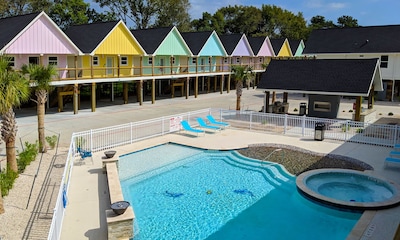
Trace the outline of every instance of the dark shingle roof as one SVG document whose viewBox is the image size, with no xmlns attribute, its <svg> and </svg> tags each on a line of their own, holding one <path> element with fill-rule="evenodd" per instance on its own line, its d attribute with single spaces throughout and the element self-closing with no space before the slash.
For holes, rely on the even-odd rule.
<svg viewBox="0 0 400 240">
<path fill-rule="evenodd" d="M 104 39 L 116 25 L 119 22 L 115 21 L 108 22 L 98 22 L 89 24 L 75 25 L 68 28 L 65 32 L 66 34 L 71 40 L 83 53 L 91 53 Z"/>
<path fill-rule="evenodd" d="M 281 38 L 279 39 L 270 39 L 271 44 L 275 54 L 277 56 L 285 41 L 285 38 Z"/>
<path fill-rule="evenodd" d="M 228 55 L 232 55 L 233 52 L 235 48 L 239 42 L 242 36 L 242 34 L 227 34 L 223 35 L 220 35 L 219 37 Z"/>
<path fill-rule="evenodd" d="M 208 40 L 212 33 L 212 31 L 206 31 L 202 32 L 187 32 L 181 33 L 182 36 L 188 46 L 193 54 L 197 56 L 205 44 L 207 40 Z"/>
<path fill-rule="evenodd" d="M 257 55 L 259 52 L 266 38 L 267 37 L 248 37 L 248 40 L 254 54 Z"/>
<path fill-rule="evenodd" d="M 40 13 L 31 13 L 33 14 L 29 14 L 11 17 L 5 18 L 0 19 L 0 32 L 1 30 L 0 39 L 0 49 L 4 47 L 6 45 L 17 35 L 31 22 L 33 21 L 33 19 L 37 17 Z"/>
<path fill-rule="evenodd" d="M 296 60 L 292 59 L 284 60 L 278 60 L 272 59 L 262 76 L 257 88 L 273 91 L 278 90 L 284 90 L 288 92 L 311 93 L 333 95 L 347 95 L 357 96 L 369 94 L 371 83 L 374 79 L 378 59 L 326 59 L 304 60 Z"/>
<path fill-rule="evenodd" d="M 287 40 L 289 41 L 290 48 L 293 55 L 295 55 L 296 52 L 298 48 L 301 41 L 302 40 L 292 39 Z"/>
<path fill-rule="evenodd" d="M 154 28 L 146 29 L 133 30 L 131 31 L 133 35 L 137 40 L 139 43 L 143 48 L 147 54 L 153 54 L 173 28 L 173 26 L 169 26 L 171 27 Z"/>
<path fill-rule="evenodd" d="M 313 30 L 307 41 L 304 53 L 308 54 L 329 53 L 389 53 L 400 52 L 400 25 L 388 25 L 386 26 L 374 26 L 366 27 L 344 28 L 325 29 Z"/>
</svg>

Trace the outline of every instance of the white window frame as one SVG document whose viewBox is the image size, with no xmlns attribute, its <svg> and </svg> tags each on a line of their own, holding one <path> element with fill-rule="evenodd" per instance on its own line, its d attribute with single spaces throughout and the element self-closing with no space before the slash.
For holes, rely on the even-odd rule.
<svg viewBox="0 0 400 240">
<path fill-rule="evenodd" d="M 193 57 L 192 60 L 192 64 L 196 64 L 197 62 L 197 58 Z"/>
<path fill-rule="evenodd" d="M 58 64 L 58 57 L 56 56 L 49 56 L 48 59 L 48 64 L 50 65 L 57 66 Z"/>
<path fill-rule="evenodd" d="M 152 65 L 153 63 L 153 57 L 149 57 L 148 60 L 148 65 Z"/>
<path fill-rule="evenodd" d="M 331 107 L 331 102 L 325 102 L 319 101 L 315 101 L 314 104 L 314 111 L 325 112 L 331 112 L 332 106 Z"/>
<path fill-rule="evenodd" d="M 93 56 L 92 59 L 92 66 L 99 66 L 99 57 L 97 56 Z"/>
<path fill-rule="evenodd" d="M 387 55 L 382 55 L 380 58 L 380 67 L 383 68 L 388 68 L 389 56 Z M 387 58 L 387 60 L 383 60 L 382 58 Z"/>
<path fill-rule="evenodd" d="M 236 63 L 240 63 L 241 61 L 240 62 L 240 57 L 236 57 Z"/>
<path fill-rule="evenodd" d="M 175 57 L 171 57 L 171 64 L 174 65 L 175 63 Z"/>
<path fill-rule="evenodd" d="M 228 58 L 226 57 L 224 57 L 224 63 L 228 64 Z"/>
<path fill-rule="evenodd" d="M 128 66 L 128 57 L 126 56 L 121 56 L 120 59 L 120 66 Z"/>
</svg>

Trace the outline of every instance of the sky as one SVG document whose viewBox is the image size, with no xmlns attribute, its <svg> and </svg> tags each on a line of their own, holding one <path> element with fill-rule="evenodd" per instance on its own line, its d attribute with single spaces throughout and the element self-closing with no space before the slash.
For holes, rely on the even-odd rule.
<svg viewBox="0 0 400 240">
<path fill-rule="evenodd" d="M 337 0 L 336 1 L 326 0 L 258 0 L 190 0 L 191 8 L 189 12 L 192 19 L 196 19 L 201 18 L 203 12 L 208 12 L 213 15 L 217 9 L 231 5 L 235 5 L 254 6 L 261 9 L 262 4 L 271 5 L 275 5 L 283 9 L 285 9 L 294 13 L 302 12 L 304 17 L 308 23 L 311 18 L 318 15 L 324 16 L 326 20 L 330 20 L 336 23 L 338 18 L 344 15 L 350 16 L 358 20 L 358 24 L 362 26 L 387 25 L 400 24 L 400 0 L 350 0 L 345 1 Z"/>
<path fill-rule="evenodd" d="M 363 26 L 390 25 L 400 25 L 400 0 L 346 0 L 348 1 L 337 0 L 263 0 L 189 0 L 191 5 L 189 12 L 192 19 L 197 19 L 201 18 L 203 12 L 207 12 L 213 15 L 219 8 L 236 5 L 253 6 L 261 9 L 262 4 L 271 5 L 275 5 L 281 8 L 292 12 L 295 14 L 301 12 L 308 24 L 311 17 L 319 15 L 324 16 L 326 20 L 330 20 L 336 23 L 338 18 L 344 15 L 350 16 L 358 20 L 358 25 Z M 99 6 L 92 0 L 86 0 L 84 1 L 90 3 L 91 7 L 99 11 Z"/>
</svg>

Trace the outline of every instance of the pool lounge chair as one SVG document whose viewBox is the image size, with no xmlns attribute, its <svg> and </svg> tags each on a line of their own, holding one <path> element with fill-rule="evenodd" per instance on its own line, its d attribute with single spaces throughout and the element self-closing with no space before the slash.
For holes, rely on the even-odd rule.
<svg viewBox="0 0 400 240">
<path fill-rule="evenodd" d="M 206 132 L 206 130 L 219 131 L 221 130 L 221 127 L 218 126 L 208 125 L 207 124 L 202 118 L 197 118 L 197 120 L 199 124 L 200 128 L 204 129 Z"/>
<path fill-rule="evenodd" d="M 229 123 L 225 122 L 216 121 L 212 115 L 208 115 L 207 118 L 210 123 L 210 124 L 219 125 L 217 126 L 229 127 L 230 125 Z"/>
<path fill-rule="evenodd" d="M 188 132 L 195 133 L 197 134 L 197 136 L 202 133 L 205 134 L 205 131 L 198 129 L 196 129 L 190 126 L 190 125 L 186 120 L 182 120 L 184 121 L 181 121 L 181 125 L 183 129 L 184 130 Z"/>
</svg>

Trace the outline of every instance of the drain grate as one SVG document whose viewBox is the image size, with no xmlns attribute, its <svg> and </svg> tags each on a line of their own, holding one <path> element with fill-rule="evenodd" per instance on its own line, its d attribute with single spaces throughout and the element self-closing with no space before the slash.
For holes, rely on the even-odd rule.
<svg viewBox="0 0 400 240">
<path fill-rule="evenodd" d="M 373 234 L 376 228 L 376 225 L 374 224 L 370 224 L 367 229 L 364 233 L 364 236 L 367 237 L 371 237 Z"/>
</svg>

